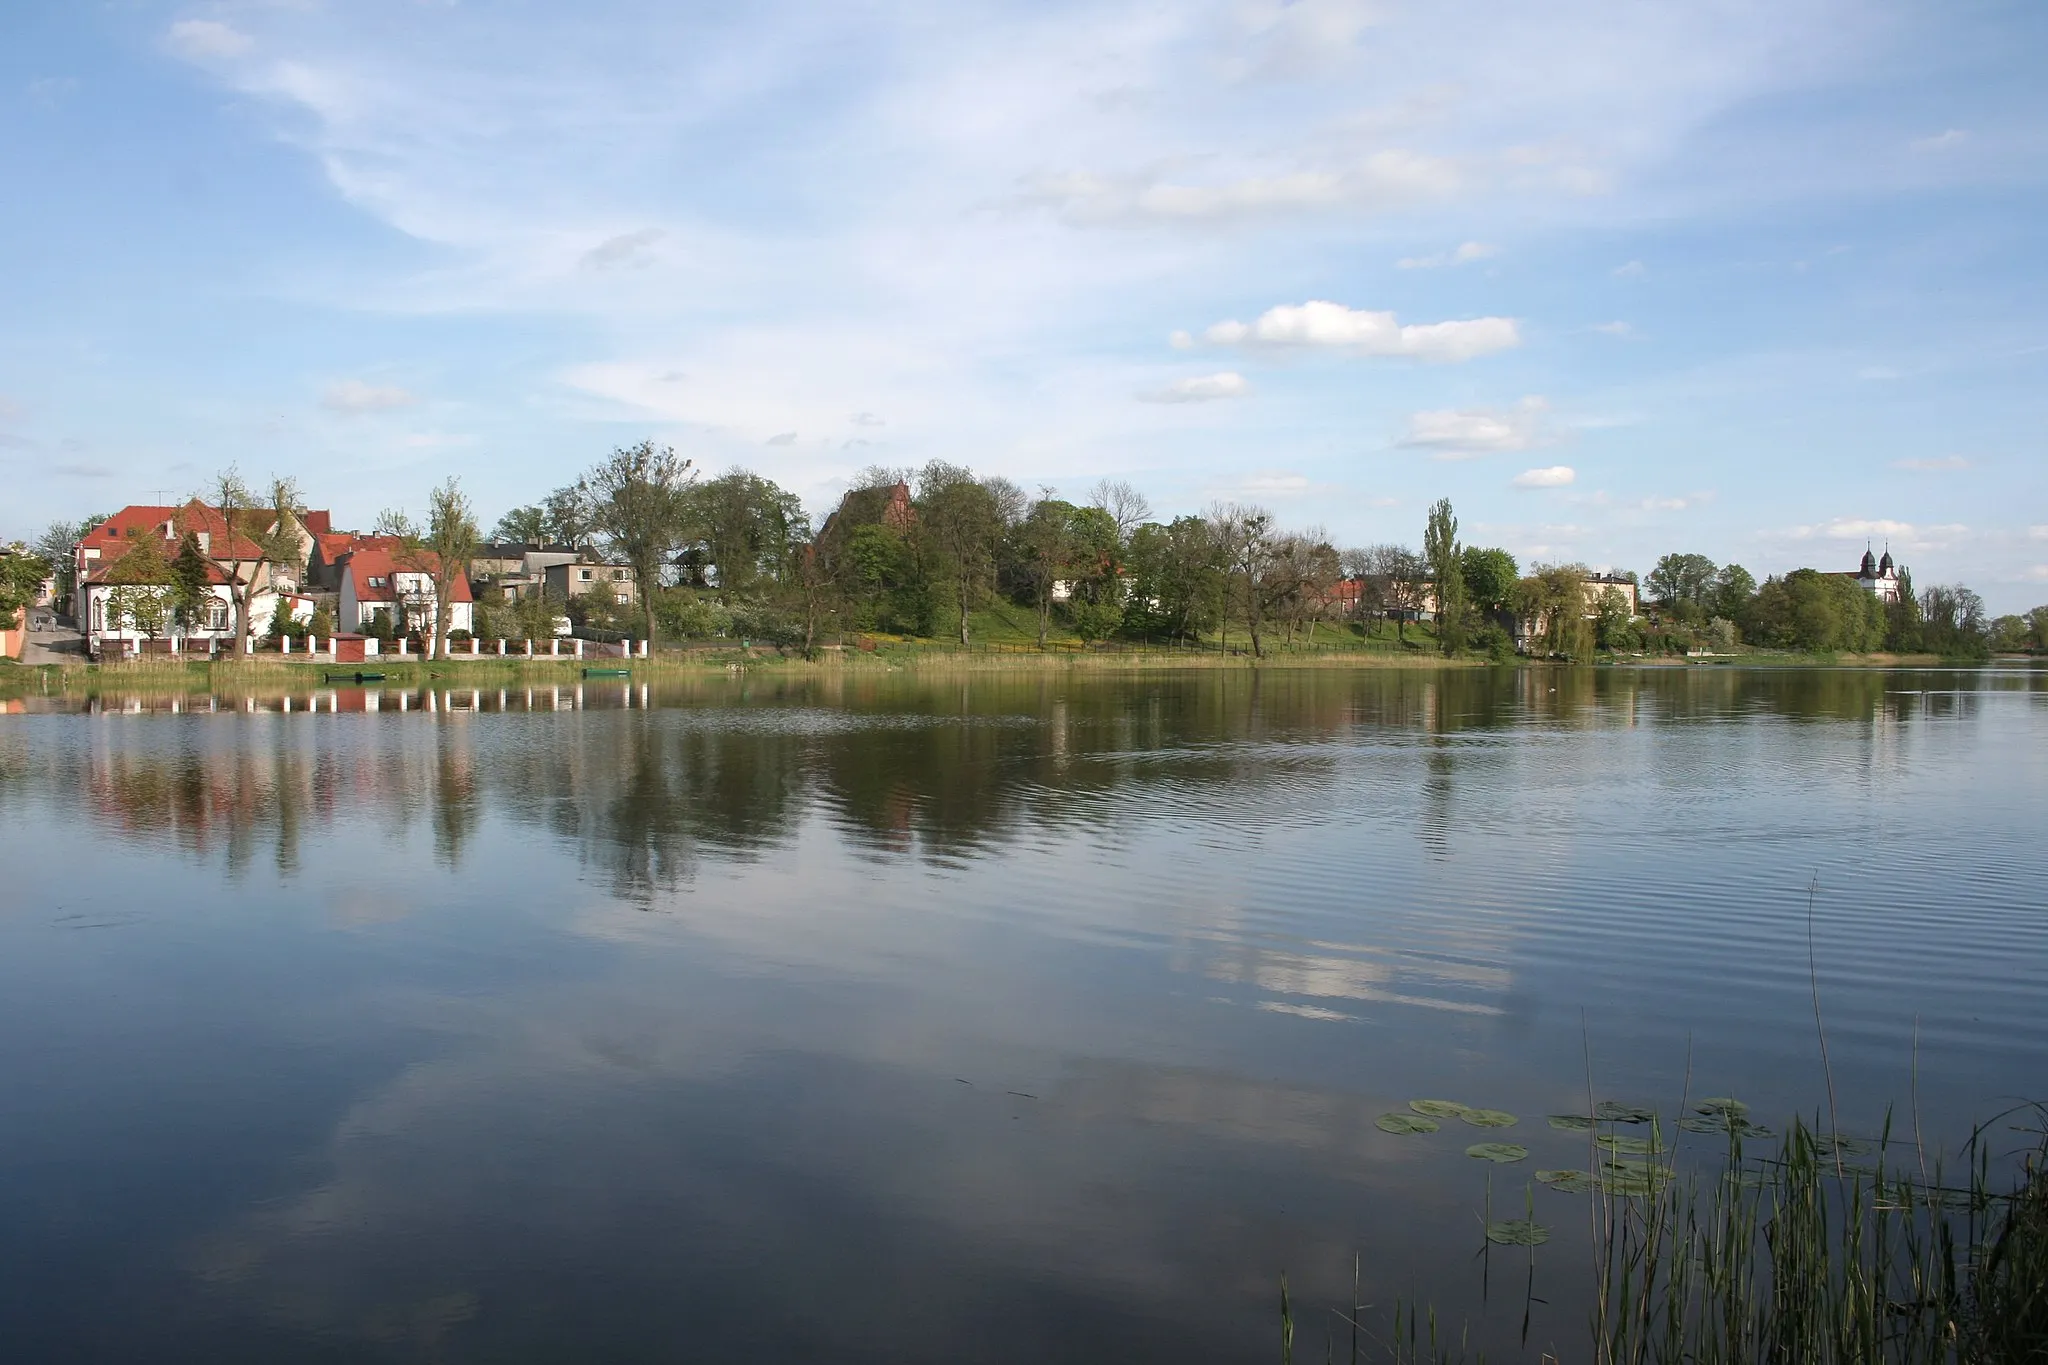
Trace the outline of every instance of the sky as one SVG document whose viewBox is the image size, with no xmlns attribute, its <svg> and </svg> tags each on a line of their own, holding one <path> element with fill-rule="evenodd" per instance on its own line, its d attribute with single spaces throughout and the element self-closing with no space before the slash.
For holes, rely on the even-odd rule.
<svg viewBox="0 0 2048 1365">
<path fill-rule="evenodd" d="M 14 0 L 0 31 L 0 537 L 197 490 L 219 469 L 296 478 L 307 502 L 363 527 L 457 475 L 488 523 L 641 438 L 674 445 L 710 473 L 742 465 L 791 487 L 821 516 L 860 468 L 946 459 L 1080 500 L 1104 476 L 1137 484 L 1162 517 L 1247 500 L 1342 544 L 1419 541 L 1428 504 L 1450 497 L 1467 543 L 1504 546 L 1523 560 L 1647 571 L 1661 553 L 1689 551 L 1765 573 L 1854 567 L 1867 542 L 1910 564 L 1919 583 L 1967 581 L 1999 612 L 2048 601 L 2048 80 L 2048 5 L 1967 0 L 1293 0 L 888 3 L 470 0 Z"/>
</svg>

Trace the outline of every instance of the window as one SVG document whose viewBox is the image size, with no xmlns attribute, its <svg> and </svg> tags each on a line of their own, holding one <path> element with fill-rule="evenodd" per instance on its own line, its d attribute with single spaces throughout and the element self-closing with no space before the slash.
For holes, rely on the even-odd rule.
<svg viewBox="0 0 2048 1365">
<path fill-rule="evenodd" d="M 612 577 L 613 581 L 620 582 L 626 581 L 628 577 L 628 570 L 621 568 L 612 570 Z"/>
<path fill-rule="evenodd" d="M 208 629 L 216 632 L 226 630 L 228 626 L 228 607 L 226 603 L 216 600 L 210 603 Z"/>
<path fill-rule="evenodd" d="M 583 569 L 579 571 L 579 580 L 585 582 L 590 582 L 593 578 L 593 572 L 589 569 Z"/>
<path fill-rule="evenodd" d="M 382 588 L 386 586 L 387 581 L 385 577 L 381 576 L 370 576 L 368 580 L 369 586 L 373 588 Z"/>
</svg>

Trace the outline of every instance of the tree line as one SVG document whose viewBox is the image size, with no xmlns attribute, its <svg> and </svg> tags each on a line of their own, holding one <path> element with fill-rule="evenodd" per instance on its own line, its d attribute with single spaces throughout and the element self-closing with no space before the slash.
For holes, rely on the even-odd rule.
<svg viewBox="0 0 2048 1365">
<path fill-rule="evenodd" d="M 627 602 L 604 585 L 569 602 L 477 600 L 477 635 L 547 636 L 564 610 L 579 629 L 633 634 L 651 640 L 728 635 L 814 651 L 828 638 L 873 632 L 974 643 L 977 611 L 997 603 L 1027 611 L 1041 648 L 1057 629 L 1084 642 L 1120 639 L 1233 645 L 1262 657 L 1276 645 L 1337 640 L 1331 629 L 1391 634 L 1393 644 L 1510 658 L 1518 648 L 1549 657 L 1755 645 L 1800 650 L 1929 652 L 1957 657 L 2048 646 L 2048 608 L 1991 621 L 1973 590 L 1950 584 L 1916 593 L 1903 569 L 1899 602 L 1883 604 L 1847 576 L 1802 569 L 1760 583 L 1739 564 L 1717 565 L 1700 554 L 1665 554 L 1641 583 L 1629 572 L 1600 583 L 1579 563 L 1520 564 L 1505 548 L 1465 544 L 1448 499 L 1429 508 L 1419 550 L 1393 543 L 1338 548 L 1320 527 L 1286 528 L 1264 506 L 1220 501 L 1201 514 L 1155 520 L 1147 498 L 1127 482 L 1103 479 L 1080 502 L 948 462 L 861 470 L 836 509 L 815 527 L 794 492 L 740 467 L 708 479 L 672 448 L 644 442 L 615 450 L 571 483 L 501 516 L 490 534 L 498 542 L 563 544 L 632 569 L 638 589 Z M 425 518 L 387 510 L 376 527 L 399 542 L 397 559 L 434 579 L 435 608 L 410 624 L 434 656 L 446 649 L 452 588 L 486 542 L 472 504 L 452 477 L 430 492 Z M 134 617 L 173 622 L 205 609 L 206 554 L 188 529 L 175 548 L 138 544 L 118 566 Z M 297 500 L 289 480 L 254 494 L 230 471 L 210 491 L 228 523 L 248 527 L 267 558 L 286 555 L 276 528 Z M 70 547 L 103 519 L 52 525 L 35 549 L 68 576 Z M 234 591 L 238 640 L 253 628 L 240 582 Z M 300 630 L 281 611 L 272 633 Z M 1622 584 L 1641 588 L 1641 615 Z"/>
</svg>

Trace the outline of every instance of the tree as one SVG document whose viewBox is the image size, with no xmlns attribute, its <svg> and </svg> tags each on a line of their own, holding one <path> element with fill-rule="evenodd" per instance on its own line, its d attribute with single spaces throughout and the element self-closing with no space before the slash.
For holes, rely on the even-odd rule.
<svg viewBox="0 0 2048 1365">
<path fill-rule="evenodd" d="M 1681 620 L 1692 622 L 1703 620 L 1710 614 L 1717 572 L 1715 563 L 1700 554 L 1665 554 L 1649 574 L 1646 584 L 1652 599 L 1657 605 Z"/>
<path fill-rule="evenodd" d="M 1466 546 L 1460 558 L 1464 584 L 1473 607 L 1480 612 L 1490 616 L 1510 606 L 1520 575 L 1516 559 L 1504 549 Z"/>
<path fill-rule="evenodd" d="M 2027 614 L 2027 648 L 2036 652 L 2048 651 L 2048 604 L 2031 609 Z"/>
<path fill-rule="evenodd" d="M 1517 584 L 1516 609 L 1531 643 L 1530 651 L 1550 657 L 1582 660 L 1591 656 L 1594 640 L 1587 618 L 1585 584 L 1590 571 L 1581 564 L 1538 565 L 1533 574 Z"/>
<path fill-rule="evenodd" d="M 1740 564 L 1730 563 L 1720 568 L 1714 576 L 1707 597 L 1709 615 L 1738 623 L 1746 616 L 1757 586 L 1753 575 Z"/>
<path fill-rule="evenodd" d="M 378 533 L 396 537 L 403 543 L 395 558 L 399 565 L 432 578 L 434 607 L 427 621 L 427 658 L 444 658 L 455 585 L 466 579 L 481 537 L 469 503 L 456 478 L 452 477 L 429 493 L 429 515 L 424 527 L 413 523 L 403 511 L 386 511 L 379 516 Z"/>
<path fill-rule="evenodd" d="M 1981 597 L 1963 584 L 1933 586 L 1922 593 L 1920 599 L 1925 648 L 1946 657 L 1983 658 L 1989 653 L 1984 606 Z"/>
<path fill-rule="evenodd" d="M 957 608 L 960 644 L 969 644 L 970 614 L 987 590 L 994 573 L 996 536 L 1001 523 L 998 504 L 992 493 L 965 468 L 934 459 L 919 472 L 916 501 L 918 544 L 935 580 L 949 583 Z"/>
<path fill-rule="evenodd" d="M 1610 651 L 1636 648 L 1641 644 L 1627 597 L 1618 586 L 1608 585 L 1595 599 L 1593 627 L 1596 647 Z"/>
<path fill-rule="evenodd" d="M 1879 648 L 1885 637 L 1885 610 L 1878 600 L 1849 577 L 1802 569 L 1765 581 L 1751 605 L 1744 635 L 1754 643 L 1780 648 L 1820 652 L 1840 651 L 1866 652 Z"/>
<path fill-rule="evenodd" d="M 166 553 L 164 538 L 152 532 L 132 529 L 126 534 L 127 549 L 108 569 L 104 580 L 113 586 L 107 596 L 105 624 L 108 630 L 134 629 L 150 640 L 166 633 L 172 625 L 179 595 L 174 564 Z"/>
<path fill-rule="evenodd" d="M 199 548 L 196 534 L 188 530 L 181 538 L 179 552 L 171 564 L 172 610 L 174 624 L 188 631 L 201 622 L 203 612 L 208 612 L 212 599 L 209 590 L 209 568 Z"/>
<path fill-rule="evenodd" d="M 1462 649 L 1465 633 L 1465 615 L 1468 603 L 1463 577 L 1461 553 L 1457 537 L 1458 524 L 1448 499 L 1441 499 L 1432 507 L 1425 526 L 1423 553 L 1434 582 L 1440 647 L 1445 655 L 1453 655 Z"/>
<path fill-rule="evenodd" d="M 515 508 L 501 516 L 492 532 L 492 538 L 496 543 L 533 544 L 545 542 L 549 537 L 549 519 L 546 509 L 538 504 Z"/>
<path fill-rule="evenodd" d="M 50 524 L 33 544 L 33 550 L 49 564 L 56 580 L 55 595 L 60 610 L 70 611 L 76 590 L 74 553 L 77 543 L 109 518 L 108 514 L 90 518 L 80 523 L 55 522 Z"/>
<path fill-rule="evenodd" d="M 1225 590 L 1224 567 L 1208 521 L 1196 516 L 1183 516 L 1166 525 L 1147 523 L 1132 529 L 1127 553 L 1131 572 L 1131 604 L 1144 624 L 1176 639 L 1193 639 L 1222 620 Z"/>
<path fill-rule="evenodd" d="M 1230 591 L 1242 606 L 1255 659 L 1264 656 L 1263 627 L 1271 601 L 1277 555 L 1272 514 L 1262 507 L 1219 503 L 1213 506 L 1208 518 L 1210 533 L 1223 565 Z"/>
<path fill-rule="evenodd" d="M 1400 545 L 1380 544 L 1346 551 L 1343 557 L 1345 570 L 1363 583 L 1362 608 L 1393 615 L 1397 628 L 1397 637 L 1405 642 L 1405 625 L 1411 614 L 1419 611 L 1426 597 L 1429 579 L 1427 566 L 1418 554 Z"/>
<path fill-rule="evenodd" d="M 1151 514 L 1150 504 L 1143 494 L 1126 481 L 1103 478 L 1091 489 L 1089 506 L 1104 513 L 1114 527 L 1115 542 L 1120 556 L 1127 547 L 1136 528 L 1147 521 Z"/>
<path fill-rule="evenodd" d="M 1915 653 L 1924 648 L 1924 623 L 1919 599 L 1915 593 L 1910 570 L 1903 565 L 1898 567 L 1898 595 L 1884 607 L 1885 625 L 1884 649 L 1900 653 Z"/>
<path fill-rule="evenodd" d="M 576 486 L 575 497 L 564 500 L 573 515 L 589 514 L 589 526 L 604 538 L 613 553 L 633 568 L 637 582 L 646 638 L 651 644 L 656 636 L 655 603 L 664 566 L 682 539 L 687 523 L 686 491 L 693 481 L 692 462 L 670 448 L 643 441 L 637 445 L 619 449 L 588 472 Z M 549 498 L 551 516 L 562 493 Z"/>
<path fill-rule="evenodd" d="M 38 601 L 44 581 L 51 576 L 51 566 L 48 560 L 20 543 L 0 551 L 0 628 L 11 628 L 24 610 Z"/>
<path fill-rule="evenodd" d="M 1059 581 L 1071 579 L 1078 540 L 1075 522 L 1077 507 L 1054 496 L 1048 488 L 1017 527 L 1013 537 L 1016 558 L 1038 617 L 1038 648 L 1046 647 L 1054 589 Z"/>
<path fill-rule="evenodd" d="M 256 594 L 272 588 L 278 567 L 289 566 L 295 575 L 303 543 L 296 518 L 298 503 L 295 486 L 289 479 L 273 478 L 266 496 L 257 496 L 244 482 L 233 467 L 215 476 L 210 503 L 194 498 L 175 520 L 178 533 L 195 535 L 201 553 L 228 589 L 234 615 L 234 651 L 237 657 L 245 653 L 253 630 L 252 609 Z"/>
<path fill-rule="evenodd" d="M 776 484 L 747 470 L 735 468 L 718 477 L 690 485 L 683 497 L 687 538 L 701 547 L 703 561 L 715 571 L 717 590 L 723 602 L 776 584 L 791 565 L 790 548 L 809 534 L 799 498 Z"/>
</svg>

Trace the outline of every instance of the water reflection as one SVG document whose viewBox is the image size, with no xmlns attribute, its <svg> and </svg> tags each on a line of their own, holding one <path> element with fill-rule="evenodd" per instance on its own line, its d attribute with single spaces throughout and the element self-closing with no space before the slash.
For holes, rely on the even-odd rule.
<svg viewBox="0 0 2048 1365">
<path fill-rule="evenodd" d="M 339 687 L 254 697 L 105 696 L 0 721 L 0 839 L 16 873 L 0 912 L 0 1329 L 18 1359 L 634 1360 L 726 1355 L 838 1360 L 1251 1359 L 1270 1345 L 1272 1281 L 1284 1268 L 1305 1303 L 1342 1302 L 1357 1249 L 1376 1303 L 1426 1284 L 1445 1309 L 1510 1342 L 1522 1307 L 1480 1302 L 1467 1234 L 1487 1185 L 1461 1144 L 1388 1138 L 1373 1118 L 1427 1093 L 1512 1109 L 1537 1166 L 1577 1159 L 1537 1117 L 1581 1104 L 1589 1048 L 1605 1094 L 1668 1103 L 1687 1078 L 1777 1113 L 1815 1101 L 1804 891 L 1818 872 L 1822 986 L 1844 1110 L 1874 1124 L 1918 1057 L 1929 1127 L 1977 1113 L 2048 1063 L 2048 925 L 2040 900 L 2048 717 L 2041 674 L 1611 669 L 1159 676 L 770 677 L 505 689 Z M 1541 1263 L 1545 1342 L 1567 1341 L 1584 1317 L 1577 1255 Z"/>
</svg>

